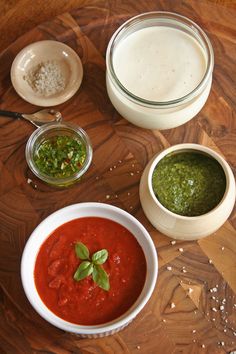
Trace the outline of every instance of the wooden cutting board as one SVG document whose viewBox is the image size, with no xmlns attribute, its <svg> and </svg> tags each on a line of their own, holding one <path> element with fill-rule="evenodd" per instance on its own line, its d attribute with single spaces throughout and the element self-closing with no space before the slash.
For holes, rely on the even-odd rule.
<svg viewBox="0 0 236 354">
<path fill-rule="evenodd" d="M 81 2 L 81 7 L 71 13 L 67 13 L 39 26 L 20 38 L 0 55 L 0 108 L 22 112 L 32 112 L 38 109 L 20 98 L 11 86 L 9 74 L 11 64 L 16 54 L 29 43 L 44 39 L 54 39 L 66 43 L 78 53 L 83 63 L 84 75 L 82 86 L 73 98 L 58 107 L 66 121 L 73 122 L 83 127 L 91 138 L 94 150 L 92 165 L 81 183 L 64 190 L 56 190 L 35 179 L 27 167 L 24 152 L 27 140 L 34 128 L 26 122 L 0 117 L 0 284 L 1 288 L 0 353 L 8 353 L 141 353 L 145 354 L 196 353 L 225 353 L 236 348 L 236 214 L 234 209 L 228 222 L 214 234 L 198 242 L 177 242 L 173 246 L 169 238 L 156 231 L 144 216 L 139 199 L 139 182 L 143 169 L 152 156 L 170 145 L 186 142 L 199 143 L 210 147 L 225 157 L 235 172 L 236 164 L 236 74 L 235 70 L 236 50 L 235 38 L 236 28 L 236 9 L 232 6 L 230 10 L 221 5 L 220 1 L 216 4 L 206 1 L 124 1 L 106 1 Z M 99 201 L 115 205 L 126 210 L 139 219 L 151 234 L 159 256 L 159 277 L 152 298 L 135 320 L 124 330 L 112 336 L 99 339 L 82 339 L 53 327 L 42 319 L 32 308 L 23 292 L 20 277 L 20 260 L 25 243 L 32 231 L 42 219 L 56 210 L 70 204 L 89 201 Z M 178 128 L 164 131 L 153 131 L 141 129 L 130 124 L 115 111 L 107 96 L 105 82 L 105 53 L 108 42 L 113 32 L 127 19 L 137 14 L 154 10 L 162 10 L 176 12 L 189 17 L 206 30 L 212 42 L 215 53 L 215 65 L 213 85 L 210 96 L 203 110 L 190 122 Z M 26 183 L 29 177 L 34 183 Z M 211 288 L 216 288 L 217 292 L 210 292 Z M 176 306 L 171 309 L 171 302 Z"/>
</svg>

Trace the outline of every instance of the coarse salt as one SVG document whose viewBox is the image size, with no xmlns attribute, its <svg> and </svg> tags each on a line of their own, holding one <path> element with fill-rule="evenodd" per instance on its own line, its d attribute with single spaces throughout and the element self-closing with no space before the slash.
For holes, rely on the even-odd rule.
<svg viewBox="0 0 236 354">
<path fill-rule="evenodd" d="M 23 78 L 35 92 L 42 95 L 47 96 L 53 95 L 62 91 L 65 87 L 65 78 L 62 72 L 59 64 L 55 61 L 45 61 L 47 62 L 42 62 L 37 65 L 33 67 L 25 74 Z"/>
</svg>

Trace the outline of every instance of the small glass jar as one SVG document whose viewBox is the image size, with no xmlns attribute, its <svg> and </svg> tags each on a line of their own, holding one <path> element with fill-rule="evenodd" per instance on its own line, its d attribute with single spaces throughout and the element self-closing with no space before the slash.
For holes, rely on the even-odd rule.
<svg viewBox="0 0 236 354">
<path fill-rule="evenodd" d="M 185 123 L 191 119 L 201 110 L 207 99 L 211 88 L 214 62 L 214 55 L 211 43 L 207 36 L 199 26 L 189 19 L 172 12 L 155 12 L 145 13 L 132 18 L 123 24 L 113 35 L 108 45 L 106 56 L 106 75 L 107 91 L 112 104 L 121 115 L 133 124 L 143 128 L 152 129 L 167 129 L 176 127 Z M 156 26 L 164 28 L 180 30 L 189 36 L 199 45 L 204 55 L 206 67 L 205 72 L 199 84 L 192 90 L 183 96 L 172 100 L 164 101 L 152 101 L 138 96 L 128 90 L 121 82 L 118 77 L 114 67 L 114 54 L 118 46 L 129 36 L 140 30 Z M 181 52 L 176 55 L 182 55 Z M 127 68 L 129 64 L 127 61 Z"/>
<path fill-rule="evenodd" d="M 26 147 L 25 154 L 27 162 L 29 167 L 36 177 L 49 184 L 58 187 L 66 187 L 75 183 L 79 181 L 80 179 L 88 169 L 91 163 L 92 159 L 93 152 L 91 143 L 89 138 L 86 132 L 82 128 L 70 123 L 60 122 L 58 123 L 49 123 L 42 126 L 33 132 L 28 140 Z M 46 174 L 41 171 L 38 167 L 35 162 L 35 155 L 39 147 L 45 140 L 53 138 L 59 136 L 67 136 L 79 141 L 84 145 L 86 154 L 85 159 L 80 169 L 76 172 L 67 177 L 54 177 Z"/>
</svg>

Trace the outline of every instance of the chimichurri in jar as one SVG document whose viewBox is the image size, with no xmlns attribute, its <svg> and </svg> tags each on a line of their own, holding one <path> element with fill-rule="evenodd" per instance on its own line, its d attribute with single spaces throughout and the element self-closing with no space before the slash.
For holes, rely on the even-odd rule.
<svg viewBox="0 0 236 354">
<path fill-rule="evenodd" d="M 185 216 L 196 216 L 204 214 L 213 209 L 221 200 L 225 192 L 226 186 L 226 178 L 222 167 L 216 160 L 207 155 L 196 152 L 180 152 L 170 154 L 164 157 L 157 165 L 153 172 L 152 181 L 153 190 L 157 198 L 162 205 L 174 213 Z"/>
<path fill-rule="evenodd" d="M 45 174 L 51 177 L 60 178 L 64 178 L 72 176 L 76 173 L 81 169 L 86 158 L 86 147 L 82 141 L 73 137 L 65 135 L 59 136 L 54 136 L 44 140 L 39 145 L 37 149 L 34 154 L 34 160 L 35 164 L 41 173 Z"/>
</svg>

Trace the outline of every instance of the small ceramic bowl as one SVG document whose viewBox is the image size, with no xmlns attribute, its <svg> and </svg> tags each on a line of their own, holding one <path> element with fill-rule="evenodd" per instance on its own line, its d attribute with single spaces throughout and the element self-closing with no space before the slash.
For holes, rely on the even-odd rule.
<svg viewBox="0 0 236 354">
<path fill-rule="evenodd" d="M 61 42 L 50 40 L 44 40 L 30 44 L 19 52 L 12 63 L 11 72 L 11 78 L 12 84 L 18 94 L 26 101 L 32 104 L 45 107 L 58 105 L 66 101 L 72 97 L 80 87 L 83 76 L 83 69 L 81 61 L 78 55 L 73 49 Z M 46 91 L 42 88 L 41 92 L 35 89 L 29 82 L 29 76 L 34 81 L 36 79 L 41 81 L 39 86 L 46 85 L 45 83 L 48 79 L 55 89 L 52 94 L 44 93 Z M 50 63 L 51 73 L 47 77 L 43 70 Z M 39 65 L 43 67 L 40 72 L 40 77 L 38 71 Z M 61 86 L 60 92 L 57 86 L 60 82 Z"/>
<path fill-rule="evenodd" d="M 21 264 L 21 277 L 25 293 L 32 306 L 42 317 L 53 325 L 65 331 L 75 333 L 83 337 L 95 338 L 110 335 L 122 329 L 130 323 L 143 308 L 151 296 L 156 282 L 158 270 L 158 265 L 157 254 L 152 239 L 140 222 L 131 215 L 123 210 L 114 206 L 101 203 L 82 203 L 69 206 L 54 212 L 38 225 L 29 238 L 23 252 Z M 110 322 L 98 325 L 79 325 L 68 322 L 58 317 L 47 308 L 42 301 L 36 289 L 34 278 L 34 270 L 36 258 L 39 250 L 42 244 L 48 237 L 51 233 L 61 225 L 76 218 L 91 217 L 89 216 L 106 218 L 116 222 L 128 229 L 135 237 L 142 248 L 147 262 L 147 271 L 145 283 L 142 291 L 137 300 L 127 312 L 118 318 Z"/>
<path fill-rule="evenodd" d="M 42 126 L 33 132 L 28 140 L 26 147 L 25 154 L 27 162 L 29 167 L 36 177 L 49 184 L 56 187 L 66 187 L 78 182 L 88 169 L 91 163 L 92 159 L 93 152 L 91 143 L 89 138 L 86 132 L 81 128 L 73 124 L 69 123 L 61 122 L 55 123 L 49 123 Z M 84 146 L 86 152 L 86 156 L 84 161 L 81 167 L 78 171 L 67 177 L 54 177 L 42 172 L 39 168 L 35 162 L 36 153 L 39 147 L 45 140 L 54 138 L 55 137 L 60 137 L 65 136 L 70 137 L 77 141 L 80 141 Z"/>
<path fill-rule="evenodd" d="M 172 238 L 184 240 L 197 240 L 213 233 L 222 226 L 229 216 L 234 206 L 236 193 L 235 188 L 235 180 L 231 169 L 227 162 L 217 153 L 210 148 L 197 144 L 179 144 L 168 148 L 155 156 L 153 158 L 146 167 L 141 178 L 140 185 L 140 198 L 142 207 L 145 214 L 153 226 L 162 233 Z M 158 163 L 167 155 L 171 153 L 186 152 L 196 152 L 204 154 L 216 160 L 221 165 L 226 177 L 226 186 L 224 195 L 218 205 L 207 213 L 197 216 L 185 216 L 179 215 L 169 210 L 162 205 L 157 198 L 154 193 L 152 185 L 152 178 L 154 170 Z"/>
</svg>

